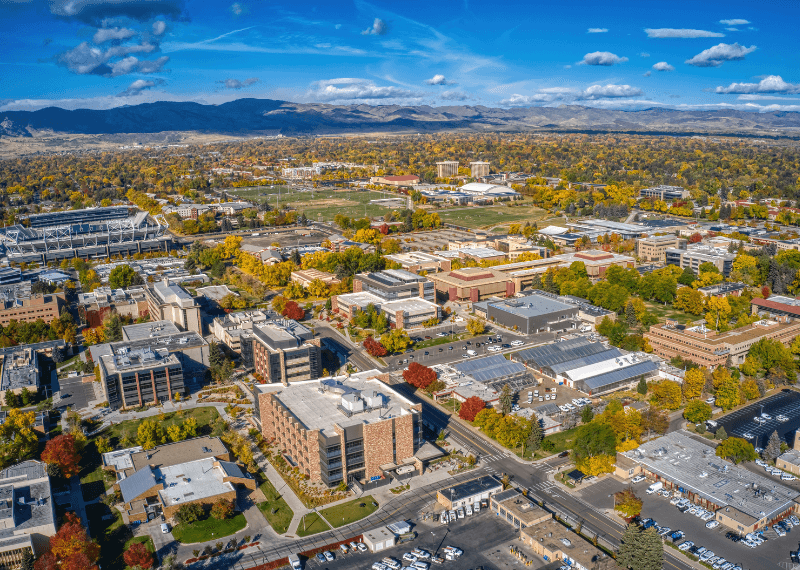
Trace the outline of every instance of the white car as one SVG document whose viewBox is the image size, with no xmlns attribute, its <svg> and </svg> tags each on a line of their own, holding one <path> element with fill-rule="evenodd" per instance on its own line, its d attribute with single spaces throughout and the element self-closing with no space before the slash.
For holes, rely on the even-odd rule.
<svg viewBox="0 0 800 570">
<path fill-rule="evenodd" d="M 167 523 L 163 523 L 160 525 L 161 531 L 162 533 L 166 534 L 170 532 L 170 529 L 168 524 Z"/>
<path fill-rule="evenodd" d="M 788 481 L 792 481 L 796 479 L 797 478 L 793 475 L 785 472 L 781 474 L 781 480 Z"/>
<path fill-rule="evenodd" d="M 637 475 L 632 479 L 632 483 L 638 483 L 645 480 L 646 478 L 645 476 L 641 475 Z"/>
<path fill-rule="evenodd" d="M 419 558 L 413 554 L 409 552 L 403 554 L 402 559 L 407 561 L 410 562 L 416 562 Z"/>
<path fill-rule="evenodd" d="M 781 537 L 786 536 L 786 531 L 780 526 L 776 524 L 772 527 L 775 532 Z"/>
<path fill-rule="evenodd" d="M 691 541 L 687 541 L 683 543 L 677 548 L 681 551 L 686 551 L 693 547 L 694 545 L 695 544 Z"/>
<path fill-rule="evenodd" d="M 524 342 L 520 340 L 515 340 L 510 343 L 511 346 L 520 346 L 524 344 Z"/>
<path fill-rule="evenodd" d="M 423 549 L 415 548 L 411 553 L 418 557 L 418 559 L 429 559 L 432 555 L 427 551 Z"/>
<path fill-rule="evenodd" d="M 698 559 L 702 562 L 706 562 L 711 559 L 716 555 L 713 551 L 705 551 Z"/>
<path fill-rule="evenodd" d="M 472 506 L 470 505 L 466 505 L 465 509 L 467 517 L 468 516 L 472 516 L 473 512 Z"/>
<path fill-rule="evenodd" d="M 715 520 L 713 520 L 706 523 L 706 528 L 711 529 L 715 528 L 720 525 L 719 521 Z"/>
<path fill-rule="evenodd" d="M 700 517 L 702 521 L 709 521 L 715 517 L 714 513 L 710 512 L 709 512 Z"/>
<path fill-rule="evenodd" d="M 761 459 L 756 459 L 755 462 L 755 464 L 760 466 L 762 467 L 766 467 L 767 465 L 767 463 Z"/>
</svg>

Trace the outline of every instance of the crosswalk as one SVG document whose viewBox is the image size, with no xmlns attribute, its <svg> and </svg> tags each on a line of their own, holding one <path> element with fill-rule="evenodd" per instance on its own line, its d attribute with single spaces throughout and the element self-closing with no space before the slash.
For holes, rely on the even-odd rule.
<svg viewBox="0 0 800 570">
<path fill-rule="evenodd" d="M 481 460 L 485 463 L 489 463 L 507 459 L 512 456 L 509 454 L 504 452 L 500 452 L 495 454 L 486 456 L 482 456 Z"/>
<path fill-rule="evenodd" d="M 542 482 L 536 483 L 531 486 L 531 489 L 539 491 L 546 492 L 556 487 L 554 483 L 550 481 L 544 481 Z"/>
</svg>

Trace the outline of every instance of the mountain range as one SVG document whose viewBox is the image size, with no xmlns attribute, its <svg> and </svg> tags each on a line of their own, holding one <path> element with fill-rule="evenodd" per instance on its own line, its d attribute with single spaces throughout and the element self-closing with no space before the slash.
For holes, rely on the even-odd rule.
<svg viewBox="0 0 800 570">
<path fill-rule="evenodd" d="M 690 111 L 656 108 L 632 111 L 599 109 L 579 106 L 494 108 L 483 106 L 426 106 L 302 104 L 276 100 L 245 98 L 218 105 L 207 105 L 191 102 L 157 102 L 99 110 L 69 110 L 53 107 L 32 111 L 8 111 L 0 113 L 0 137 L 31 137 L 43 133 L 103 135 L 168 132 L 172 131 L 235 135 L 322 135 L 354 133 L 426 133 L 446 131 L 479 132 L 503 131 L 610 132 L 649 134 L 695 134 L 800 137 L 800 112 L 770 112 L 760 113 L 734 110 Z"/>
</svg>

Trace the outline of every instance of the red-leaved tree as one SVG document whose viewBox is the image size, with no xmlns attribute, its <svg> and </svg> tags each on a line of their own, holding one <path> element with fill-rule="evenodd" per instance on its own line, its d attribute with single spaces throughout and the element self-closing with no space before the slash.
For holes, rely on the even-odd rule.
<svg viewBox="0 0 800 570">
<path fill-rule="evenodd" d="M 72 434 L 68 434 L 58 436 L 48 441 L 40 457 L 45 463 L 58 465 L 63 475 L 68 478 L 79 473 L 80 469 L 79 464 L 81 457 L 77 451 L 74 438 Z"/>
<path fill-rule="evenodd" d="M 699 233 L 695 233 L 690 236 L 689 241 L 692 243 L 698 243 L 702 241 L 702 237 Z"/>
<path fill-rule="evenodd" d="M 304 310 L 294 301 L 287 301 L 285 305 L 281 314 L 285 317 L 290 319 L 297 320 L 301 320 L 304 318 L 305 314 Z"/>
<path fill-rule="evenodd" d="M 417 388 L 424 389 L 437 379 L 437 373 L 432 369 L 416 362 L 411 362 L 407 369 L 403 373 L 404 380 L 409 384 Z"/>
<path fill-rule="evenodd" d="M 96 563 L 99 558 L 100 546 L 90 540 L 78 517 L 73 512 L 68 512 L 65 516 L 65 522 L 54 536 L 50 537 L 50 550 L 39 558 L 34 565 L 35 570 L 99 570 Z"/>
<path fill-rule="evenodd" d="M 463 402 L 459 410 L 459 418 L 472 422 L 478 413 L 486 407 L 486 403 L 480 398 L 476 396 L 472 396 Z"/>
<path fill-rule="evenodd" d="M 376 357 L 380 357 L 385 356 L 388 352 L 384 346 L 379 342 L 370 336 L 365 339 L 363 346 L 371 356 Z"/>
<path fill-rule="evenodd" d="M 133 543 L 123 555 L 124 560 L 128 567 L 134 568 L 137 567 L 146 570 L 152 567 L 153 563 L 153 556 L 148 550 L 144 543 Z"/>
</svg>

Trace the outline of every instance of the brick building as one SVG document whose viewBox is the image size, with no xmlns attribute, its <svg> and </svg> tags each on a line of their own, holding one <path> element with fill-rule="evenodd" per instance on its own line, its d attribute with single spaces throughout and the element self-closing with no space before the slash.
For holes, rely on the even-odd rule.
<svg viewBox="0 0 800 570">
<path fill-rule="evenodd" d="M 92 328 L 100 326 L 106 316 L 114 312 L 122 316 L 130 316 L 133 320 L 149 315 L 149 306 L 143 287 L 130 287 L 126 289 L 112 289 L 108 287 L 100 287 L 89 293 L 80 293 L 79 298 L 79 305 L 78 310 L 82 313 L 87 325 Z"/>
<path fill-rule="evenodd" d="M 422 271 L 429 273 L 434 273 L 440 271 L 451 271 L 451 260 L 432 253 L 416 252 L 411 251 L 397 254 L 385 255 L 385 259 L 395 262 L 401 265 L 404 270 L 417 274 Z"/>
<path fill-rule="evenodd" d="M 318 378 L 322 372 L 321 355 L 321 340 L 313 338 L 313 332 L 301 324 L 289 319 L 274 319 L 263 323 L 253 325 L 252 330 L 253 359 L 256 372 L 268 383 L 288 383 Z"/>
<path fill-rule="evenodd" d="M 386 314 L 391 327 L 401 329 L 410 329 L 422 327 L 424 322 L 441 318 L 441 307 L 435 303 L 421 298 L 412 298 L 400 299 L 387 302 L 372 293 L 361 292 L 335 296 L 332 297 L 332 309 L 349 320 L 353 318 L 359 310 L 365 310 L 371 303 L 377 310 Z"/>
<path fill-rule="evenodd" d="M 66 306 L 64 293 L 52 293 L 54 294 L 34 295 L 27 298 L 18 298 L 2 301 L 3 305 L 0 309 L 0 325 L 8 325 L 12 319 L 21 322 L 34 322 L 40 319 L 48 324 L 59 317 L 62 309 Z"/>
<path fill-rule="evenodd" d="M 752 345 L 762 339 L 772 339 L 777 340 L 788 346 L 800 332 L 800 321 L 789 321 L 783 317 L 783 323 L 776 320 L 762 320 L 747 326 L 721 333 L 700 326 L 688 327 L 669 320 L 663 324 L 653 325 L 644 335 L 656 354 L 668 359 L 678 356 L 709 368 L 727 364 L 729 358 L 731 366 L 737 366 L 743 363 Z"/>
<path fill-rule="evenodd" d="M 255 421 L 260 425 L 263 436 L 276 444 L 290 464 L 296 466 L 313 481 L 332 487 L 344 482 L 358 481 L 362 483 L 391 476 L 396 469 L 406 466 L 421 470 L 423 464 L 414 456 L 422 444 L 421 404 L 414 404 L 382 381 L 384 377 L 376 369 L 351 375 L 282 385 L 263 384 L 256 387 Z"/>
<path fill-rule="evenodd" d="M 458 270 L 427 276 L 434 284 L 436 292 L 446 299 L 452 301 L 469 301 L 476 302 L 494 296 L 512 296 L 515 292 L 513 283 L 508 275 L 494 268 L 463 268 Z"/>
<path fill-rule="evenodd" d="M 113 347 L 112 351 L 99 357 L 96 361 L 100 371 L 100 380 L 105 392 L 106 398 L 111 409 L 134 407 L 170 401 L 175 393 L 185 394 L 183 369 L 177 356 L 164 348 L 153 349 L 149 346 L 131 349 L 125 342 L 106 346 Z"/>
<path fill-rule="evenodd" d="M 318 270 L 310 267 L 309 269 L 293 271 L 291 274 L 291 280 L 302 285 L 303 287 L 307 287 L 315 280 L 319 280 L 329 286 L 338 284 L 341 282 L 334 274 Z"/>
</svg>

